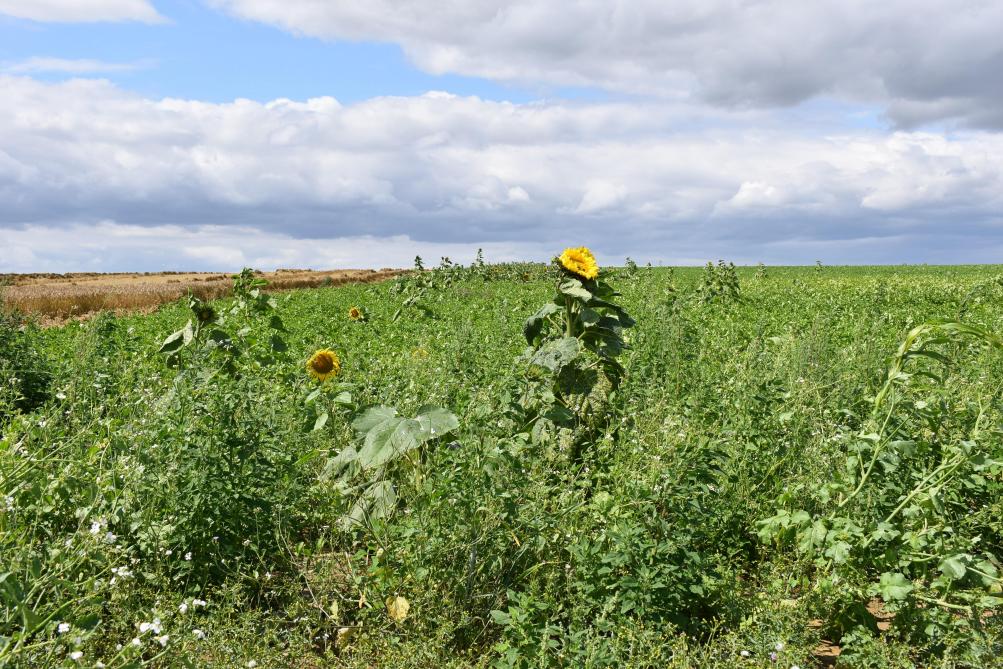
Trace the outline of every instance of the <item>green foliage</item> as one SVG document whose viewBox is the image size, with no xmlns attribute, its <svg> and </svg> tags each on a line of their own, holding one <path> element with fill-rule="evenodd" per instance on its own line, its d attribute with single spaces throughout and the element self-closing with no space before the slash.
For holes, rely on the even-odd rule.
<svg viewBox="0 0 1003 669">
<path fill-rule="evenodd" d="M 740 300 L 725 287 L 705 305 L 701 268 L 606 270 L 596 282 L 570 276 L 555 265 L 480 263 L 465 268 L 447 261 L 384 284 L 331 287 L 268 296 L 253 271 L 238 275 L 234 298 L 207 303 L 191 298 L 149 314 L 11 331 L 47 384 L 37 400 L 8 414 L 0 443 L 0 666 L 201 666 L 489 667 L 651 667 L 818 666 L 814 652 L 824 638 L 842 648 L 840 667 L 990 667 L 1003 655 L 998 561 L 1003 553 L 1000 310 L 999 268 L 769 268 L 769 281 L 752 281 L 755 270 L 717 264 L 718 285 L 741 282 Z M 319 384 L 305 373 L 304 359 L 321 347 L 338 351 L 340 375 Z M 402 286 L 424 286 L 419 307 L 401 309 Z M 345 317 L 351 305 L 365 305 L 369 320 L 363 327 Z M 408 601 L 407 617 L 390 617 L 386 602 Z"/>
<path fill-rule="evenodd" d="M 532 436 L 538 442 L 557 429 L 562 430 L 562 446 L 569 448 L 572 460 L 577 461 L 598 434 L 609 412 L 612 393 L 619 387 L 626 370 L 618 359 L 627 347 L 623 332 L 635 323 L 624 309 L 613 301 L 620 296 L 601 275 L 593 279 L 587 279 L 562 269 L 553 300 L 545 304 L 524 323 L 523 333 L 529 346 L 524 355 L 529 367 L 528 384 L 521 403 L 523 424 L 533 425 Z M 540 382 L 540 371 L 544 374 L 545 382 Z"/>
<path fill-rule="evenodd" d="M 13 413 L 21 411 L 31 411 L 47 399 L 51 373 L 48 362 L 43 352 L 37 327 L 24 316 L 15 310 L 4 307 L 0 309 L 0 432 Z"/>
<path fill-rule="evenodd" d="M 324 472 L 325 478 L 331 479 L 340 496 L 349 498 L 349 509 L 342 520 L 342 525 L 350 529 L 358 525 L 371 525 L 374 521 L 388 518 L 395 509 L 397 498 L 395 486 L 386 478 L 396 463 L 405 462 L 417 478 L 424 476 L 422 465 L 423 455 L 419 449 L 426 444 L 454 432 L 459 426 L 457 417 L 445 409 L 434 407 L 423 407 L 414 418 L 403 418 L 393 407 L 375 406 L 363 411 L 351 424 L 357 438 L 356 446 L 347 446 L 328 462 Z"/>
<path fill-rule="evenodd" d="M 698 300 L 702 303 L 707 304 L 715 302 L 732 302 L 741 300 L 741 290 L 736 268 L 733 263 L 726 263 L 720 259 L 716 266 L 710 262 L 705 265 L 697 295 Z"/>
<path fill-rule="evenodd" d="M 835 471 L 832 480 L 812 494 L 813 511 L 783 509 L 762 523 L 761 537 L 793 540 L 799 550 L 814 559 L 824 579 L 869 584 L 857 595 L 862 599 L 879 595 L 898 616 L 902 633 L 936 645 L 962 615 L 973 630 L 978 630 L 986 613 L 1003 605 L 1000 553 L 995 541 L 985 542 L 985 526 L 971 522 L 972 514 L 992 506 L 1002 493 L 1003 453 L 998 426 L 1001 418 L 999 399 L 990 397 L 974 406 L 957 403 L 949 372 L 958 353 L 969 352 L 969 339 L 1003 351 L 1003 340 L 982 328 L 957 322 L 934 322 L 915 327 L 906 335 L 891 363 L 884 382 L 872 399 L 871 416 L 847 443 L 845 465 Z M 863 624 L 873 624 L 873 616 L 864 615 Z"/>
</svg>

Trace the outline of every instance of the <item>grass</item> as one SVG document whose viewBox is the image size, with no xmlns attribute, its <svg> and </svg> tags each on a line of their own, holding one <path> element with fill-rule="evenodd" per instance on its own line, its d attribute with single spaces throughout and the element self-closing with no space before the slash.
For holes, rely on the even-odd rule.
<svg viewBox="0 0 1003 669">
<path fill-rule="evenodd" d="M 740 294 L 708 288 L 702 269 L 619 269 L 609 279 L 636 325 L 623 333 L 631 347 L 619 357 L 627 371 L 620 387 L 593 397 L 597 410 L 583 429 L 541 419 L 563 381 L 526 362 L 523 323 L 554 296 L 555 281 L 538 266 L 425 272 L 430 279 L 306 289 L 257 298 L 248 290 L 213 303 L 220 317 L 169 358 L 157 348 L 194 316 L 186 303 L 173 302 L 150 314 L 100 317 L 43 331 L 9 321 L 0 358 L 8 385 L 0 401 L 0 666 L 150 666 L 369 667 L 811 667 L 834 661 L 845 667 L 1000 666 L 999 578 L 993 562 L 1003 555 L 1001 385 L 1003 356 L 986 337 L 923 329 L 914 348 L 895 356 L 911 329 L 930 321 L 960 322 L 989 333 L 1003 331 L 1001 267 L 889 267 L 737 268 Z M 456 414 L 459 427 L 379 469 L 373 481 L 346 476 L 343 453 L 356 443 L 354 419 L 373 405 L 393 406 L 407 418 L 432 405 Z M 359 524 L 345 521 L 360 499 L 359 480 L 394 492 L 386 517 L 370 511 Z M 319 389 L 303 367 L 311 352 L 328 346 L 339 353 L 343 373 Z M 901 369 L 883 403 L 875 403 L 890 368 Z M 399 597 L 409 603 L 406 618 L 387 606 Z M 347 318 L 352 305 L 365 309 L 365 323 Z"/>
</svg>

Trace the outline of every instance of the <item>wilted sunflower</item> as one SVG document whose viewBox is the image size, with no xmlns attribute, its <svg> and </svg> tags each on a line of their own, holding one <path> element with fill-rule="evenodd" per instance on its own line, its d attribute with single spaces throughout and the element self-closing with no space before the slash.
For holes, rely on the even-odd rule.
<svg viewBox="0 0 1003 669">
<path fill-rule="evenodd" d="M 324 381 L 336 375 L 340 372 L 341 366 L 340 360 L 337 354 L 333 351 L 329 349 L 322 349 L 316 351 L 306 363 L 306 367 L 311 376 L 320 381 Z"/>
<path fill-rule="evenodd" d="M 353 305 L 348 312 L 348 316 L 351 320 L 355 321 L 359 321 L 363 319 L 364 315 L 361 309 Z"/>
<path fill-rule="evenodd" d="M 393 621 L 400 623 L 407 618 L 410 608 L 410 604 L 406 598 L 399 596 L 395 597 L 388 597 L 385 602 L 388 615 Z"/>
<path fill-rule="evenodd" d="M 585 279 L 595 279 L 598 275 L 599 271 L 599 267 L 593 254 L 587 247 L 566 248 L 558 259 L 564 269 Z"/>
</svg>

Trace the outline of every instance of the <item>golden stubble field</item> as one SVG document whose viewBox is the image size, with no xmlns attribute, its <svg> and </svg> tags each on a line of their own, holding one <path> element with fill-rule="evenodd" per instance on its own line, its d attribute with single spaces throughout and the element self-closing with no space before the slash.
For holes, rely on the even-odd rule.
<svg viewBox="0 0 1003 669">
<path fill-rule="evenodd" d="M 72 318 L 85 317 L 103 310 L 120 312 L 151 311 L 161 304 L 175 300 L 191 292 L 203 299 L 214 299 L 230 294 L 233 274 L 214 272 L 195 273 L 175 272 L 151 273 L 0 274 L 0 296 L 5 304 L 36 316 L 43 325 L 56 325 Z M 389 269 L 373 270 L 348 269 L 324 270 L 279 269 L 274 272 L 256 272 L 259 276 L 269 282 L 268 290 L 285 290 L 318 286 L 381 281 L 400 274 L 402 270 Z"/>
</svg>

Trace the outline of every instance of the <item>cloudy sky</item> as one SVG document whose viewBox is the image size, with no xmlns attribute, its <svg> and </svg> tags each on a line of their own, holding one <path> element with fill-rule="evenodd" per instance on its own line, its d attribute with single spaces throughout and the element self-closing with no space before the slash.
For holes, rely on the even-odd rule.
<svg viewBox="0 0 1003 669">
<path fill-rule="evenodd" d="M 415 254 L 469 262 L 482 246 L 489 260 L 546 259 L 567 245 L 590 245 L 602 261 L 688 264 L 723 258 L 745 264 L 1000 262 L 1003 253 L 1003 3 L 990 1 L 733 0 L 0 0 L 0 272 L 397 266 L 410 264 Z"/>
</svg>

